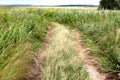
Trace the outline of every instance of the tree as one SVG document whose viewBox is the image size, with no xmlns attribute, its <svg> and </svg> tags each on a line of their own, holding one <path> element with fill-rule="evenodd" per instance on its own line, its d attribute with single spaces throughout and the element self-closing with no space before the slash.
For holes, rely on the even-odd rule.
<svg viewBox="0 0 120 80">
<path fill-rule="evenodd" d="M 100 7 L 98 8 L 103 9 L 101 8 L 106 9 L 110 9 L 111 10 L 116 9 L 120 9 L 120 0 L 101 0 L 100 3 Z"/>
</svg>

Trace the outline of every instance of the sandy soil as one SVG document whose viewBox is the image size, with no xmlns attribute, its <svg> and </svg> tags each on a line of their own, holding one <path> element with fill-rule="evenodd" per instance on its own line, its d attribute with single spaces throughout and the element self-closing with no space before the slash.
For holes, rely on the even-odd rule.
<svg viewBox="0 0 120 80">
<path fill-rule="evenodd" d="M 28 77 L 24 80 L 41 80 L 42 76 L 43 75 L 41 70 L 42 64 L 42 58 L 44 55 L 49 46 L 52 41 L 52 39 L 54 35 L 53 36 L 54 31 L 54 27 L 48 27 L 47 29 L 46 38 L 42 44 L 42 48 L 41 46 L 37 53 L 35 53 L 35 55 L 33 56 L 35 56 L 32 63 L 31 64 L 31 69 L 28 74 Z"/>
<path fill-rule="evenodd" d="M 73 32 L 73 36 L 76 36 L 74 37 L 76 44 L 76 49 L 78 52 L 79 56 L 81 59 L 84 65 L 84 66 L 89 74 L 92 80 L 106 80 L 106 76 L 109 75 L 103 71 L 101 66 L 99 62 L 99 59 L 94 56 L 93 55 L 92 50 L 86 46 L 86 44 L 82 41 L 82 37 L 80 33 L 76 30 L 71 31 Z"/>
</svg>

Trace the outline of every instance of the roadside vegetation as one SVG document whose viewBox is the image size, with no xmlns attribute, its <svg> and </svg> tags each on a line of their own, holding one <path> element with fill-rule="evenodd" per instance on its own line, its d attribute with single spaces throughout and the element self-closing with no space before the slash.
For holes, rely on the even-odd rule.
<svg viewBox="0 0 120 80">
<path fill-rule="evenodd" d="M 44 55 L 43 60 L 43 67 L 42 65 L 43 71 L 42 69 L 43 75 L 43 80 L 75 80 L 73 79 L 78 80 L 90 80 L 89 76 L 82 64 L 80 57 L 79 57 L 74 44 L 76 44 L 72 41 L 73 37 L 72 39 L 73 36 L 68 29 L 67 30 L 64 26 L 58 25 L 60 27 L 55 28 L 54 33 L 54 37 L 51 44 L 50 44 L 48 49 Z"/>
<path fill-rule="evenodd" d="M 119 11 L 112 10 L 114 11 L 102 10 L 98 10 L 100 11 L 94 10 L 47 10 L 43 12 L 42 16 L 45 18 L 46 18 L 51 21 L 58 22 L 62 24 L 71 26 L 71 28 L 76 28 L 82 32 L 85 39 L 84 40 L 88 45 L 90 47 L 93 49 L 93 53 L 96 53 L 93 55 L 95 55 L 100 58 L 100 61 L 103 66 L 107 72 L 108 71 L 118 73 L 120 73 L 120 15 L 119 17 L 120 13 Z"/>
<path fill-rule="evenodd" d="M 30 10 L 14 9 L 8 9 L 4 8 L 6 9 L 0 9 L 0 80 L 22 80 L 26 77 L 28 72 L 30 68 L 29 64 L 31 64 L 31 60 L 33 59 L 35 52 L 36 51 L 37 51 L 40 46 L 40 44 L 44 39 L 45 37 L 46 27 L 48 23 L 40 18 L 39 15 L 34 12 L 34 10 Z"/>
<path fill-rule="evenodd" d="M 36 52 L 41 45 L 40 45 L 44 40 L 46 32 L 47 27 L 50 26 L 50 22 L 57 22 L 65 25 L 69 25 L 71 29 L 72 28 L 77 28 L 83 34 L 84 40 L 87 44 L 92 50 L 94 54 L 95 55 L 99 58 L 102 65 L 106 71 L 110 71 L 112 73 L 120 73 L 120 16 L 120 12 L 115 10 L 111 11 L 106 11 L 102 10 L 96 11 L 98 10 L 78 10 L 70 9 L 72 10 L 60 9 L 35 9 L 29 8 L 31 9 L 21 8 L 0 8 L 0 80 L 24 80 L 30 68 L 29 64 L 31 64 L 31 61 L 36 53 Z M 52 63 L 55 67 L 56 65 L 56 70 L 57 72 L 59 67 L 62 72 L 62 67 L 67 68 L 65 69 L 69 71 L 69 67 L 73 69 L 74 67 L 75 71 L 75 72 L 79 70 L 83 70 L 82 66 L 81 66 L 81 62 L 77 62 L 73 64 L 69 63 L 66 65 L 67 60 L 66 59 L 64 65 L 58 65 L 56 62 L 59 58 L 58 63 L 64 61 L 64 58 L 69 57 L 68 60 L 71 60 L 71 55 L 73 59 L 74 58 L 76 57 L 74 50 L 70 48 L 60 53 L 64 53 L 62 54 L 53 54 L 55 58 L 51 59 L 52 57 L 52 53 L 48 53 L 51 55 L 46 55 L 46 59 L 44 65 L 48 65 L 52 66 Z M 56 74 L 55 70 L 50 69 L 54 72 L 49 73 L 45 71 L 46 75 L 47 76 L 42 79 L 46 80 L 53 80 L 54 77 L 57 80 L 62 80 L 61 76 L 67 77 L 64 74 L 60 73 Z M 68 74 L 68 76 L 72 77 L 71 80 L 78 75 L 80 73 L 76 73 L 75 77 L 74 75 L 72 76 Z M 48 64 L 48 62 L 53 60 L 54 61 Z M 49 77 L 52 73 L 51 79 Z M 57 46 L 55 45 L 53 43 L 53 46 Z M 68 44 L 69 46 L 73 44 Z M 74 60 L 79 61 L 79 59 Z M 85 76 L 87 75 L 85 72 Z M 80 80 L 84 80 L 86 79 L 82 79 Z M 73 65 L 72 67 L 70 66 Z"/>
</svg>

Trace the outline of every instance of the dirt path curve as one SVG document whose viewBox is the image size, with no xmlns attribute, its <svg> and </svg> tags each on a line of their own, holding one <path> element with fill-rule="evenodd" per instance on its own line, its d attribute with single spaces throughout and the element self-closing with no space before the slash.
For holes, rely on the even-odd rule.
<svg viewBox="0 0 120 80">
<path fill-rule="evenodd" d="M 94 56 L 93 55 L 93 54 L 90 48 L 88 48 L 82 40 L 82 37 L 80 33 L 78 33 L 80 32 L 76 30 L 72 30 L 74 31 L 72 32 L 75 37 L 74 36 L 75 41 L 76 45 L 75 43 L 76 49 L 80 57 L 81 58 L 84 65 L 84 66 L 89 74 L 92 80 L 109 80 L 107 79 L 106 78 L 108 74 L 103 71 L 101 66 L 98 60 L 99 59 Z"/>
<path fill-rule="evenodd" d="M 35 53 L 34 57 L 35 55 L 34 59 L 33 59 L 31 64 L 31 68 L 26 79 L 24 80 L 42 80 L 42 75 L 43 75 L 41 70 L 42 66 L 42 57 L 46 52 L 49 47 L 50 43 L 51 43 L 54 36 L 54 33 L 55 29 L 53 25 L 52 27 L 50 26 L 47 28 L 46 37 L 43 43 L 42 42 L 42 46 L 40 48 L 37 53 Z"/>
<path fill-rule="evenodd" d="M 106 73 L 102 72 L 102 69 L 100 64 L 99 63 L 97 58 L 92 55 L 91 49 L 86 46 L 82 40 L 82 38 L 80 34 L 77 30 L 73 29 L 75 30 L 68 30 L 70 29 L 66 30 L 69 31 L 72 35 L 74 44 L 74 48 L 75 47 L 77 52 L 83 63 L 85 68 L 86 68 L 86 70 L 89 74 L 92 80 L 105 80 L 105 79 L 107 75 Z M 44 43 L 43 42 L 43 47 L 38 51 L 38 55 L 36 55 L 36 57 L 34 59 L 32 65 L 33 63 L 31 70 L 27 79 L 28 80 L 41 80 L 41 74 L 42 76 L 41 69 L 41 65 L 42 61 L 41 59 L 43 55 L 44 57 L 44 55 L 49 47 L 49 46 L 53 39 L 55 35 L 55 30 L 59 30 L 57 29 L 55 29 L 59 27 L 60 30 L 60 26 L 62 26 L 62 27 L 64 26 L 57 23 L 53 23 L 53 26 L 55 26 L 51 31 L 51 28 L 47 29 L 50 31 L 47 32 L 47 36 Z M 61 35 L 61 39 L 62 41 L 62 37 Z M 65 34 L 60 34 L 63 35 Z M 64 29 L 66 29 L 65 27 Z M 62 47 L 62 44 L 61 45 Z"/>
</svg>

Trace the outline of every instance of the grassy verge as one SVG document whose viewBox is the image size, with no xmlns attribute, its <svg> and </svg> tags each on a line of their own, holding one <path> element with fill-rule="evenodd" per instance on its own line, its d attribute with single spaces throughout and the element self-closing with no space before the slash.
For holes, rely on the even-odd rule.
<svg viewBox="0 0 120 80">
<path fill-rule="evenodd" d="M 88 10 L 60 10 L 54 9 L 56 10 L 47 10 L 42 14 L 45 18 L 45 15 L 47 19 L 52 21 L 59 22 L 59 23 L 71 26 L 73 28 L 78 28 L 85 36 L 85 40 L 88 44 L 89 46 L 93 48 L 94 46 L 93 52 L 97 54 L 94 54 L 101 58 L 101 62 L 103 66 L 107 71 L 118 72 L 120 71 L 120 32 L 119 34 L 120 28 L 120 16 L 119 18 L 120 12 L 118 11 L 106 11 Z"/>
<path fill-rule="evenodd" d="M 75 51 L 73 40 L 72 42 L 72 37 L 69 31 L 67 31 L 69 30 L 61 26 L 56 28 L 55 29 L 55 36 L 52 43 L 50 44 L 49 48 L 45 54 L 43 58 L 43 80 L 75 80 L 73 79 L 78 80 L 90 80 L 88 75 L 84 68 L 83 67 L 83 66 L 80 59 L 77 54 L 76 49 Z"/>
<path fill-rule="evenodd" d="M 45 36 L 46 29 L 47 23 L 48 25 L 47 21 L 45 21 L 41 19 L 39 14 L 36 14 L 37 11 L 26 9 L 27 10 L 21 9 L 11 9 L 13 8 L 8 9 L 4 8 L 6 9 L 1 9 L 0 14 L 0 80 L 24 80 L 24 78 L 29 74 L 27 74 L 30 68 L 29 64 L 31 64 L 31 60 L 33 59 L 35 52 L 40 46 L 40 43 L 44 40 Z"/>
</svg>

